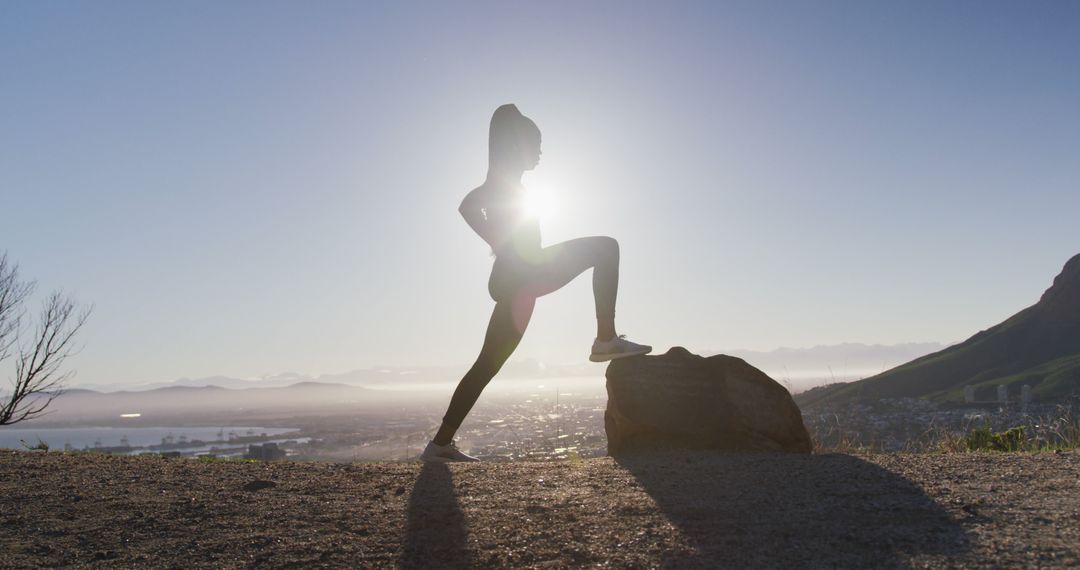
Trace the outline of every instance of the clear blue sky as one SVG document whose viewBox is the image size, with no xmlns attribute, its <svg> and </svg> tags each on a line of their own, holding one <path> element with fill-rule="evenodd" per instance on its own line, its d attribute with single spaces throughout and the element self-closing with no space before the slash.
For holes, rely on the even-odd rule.
<svg viewBox="0 0 1080 570">
<path fill-rule="evenodd" d="M 221 374 L 249 376 L 285 371 L 327 373 L 377 365 L 466 364 L 475 357 L 492 304 L 486 293 L 489 252 L 455 212 L 460 200 L 485 174 L 487 122 L 496 105 L 512 101 L 537 122 L 544 134 L 544 159 L 525 184 L 548 189 L 559 208 L 543 222 L 545 243 L 601 233 L 619 238 L 624 252 L 618 326 L 635 340 L 693 350 L 960 340 L 1035 301 L 1066 260 L 1080 249 L 1080 2 L 756 2 L 566 2 L 417 3 L 331 2 L 0 2 L 0 247 L 46 290 L 60 287 L 95 305 L 76 364 L 79 382 L 138 382 Z M 516 359 L 583 362 L 594 330 L 588 278 L 542 300 Z"/>
</svg>

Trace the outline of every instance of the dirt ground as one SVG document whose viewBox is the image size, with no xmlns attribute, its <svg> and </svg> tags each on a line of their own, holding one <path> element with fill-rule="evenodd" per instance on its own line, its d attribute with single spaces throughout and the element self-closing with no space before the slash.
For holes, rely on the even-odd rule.
<svg viewBox="0 0 1080 570">
<path fill-rule="evenodd" d="M 201 462 L 196 460 L 3 451 L 0 462 L 0 567 L 82 566 L 180 568 L 199 567 L 562 567 L 566 566 L 756 568 L 1077 567 L 1080 563 L 1080 453 L 821 455 L 679 453 L 615 460 L 609 458 L 553 463 L 494 463 L 465 465 Z"/>
</svg>

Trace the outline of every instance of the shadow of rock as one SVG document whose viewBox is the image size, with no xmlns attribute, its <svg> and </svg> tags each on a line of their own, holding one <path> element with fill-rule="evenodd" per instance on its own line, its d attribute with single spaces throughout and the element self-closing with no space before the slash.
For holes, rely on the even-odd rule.
<svg viewBox="0 0 1080 570">
<path fill-rule="evenodd" d="M 969 550 L 969 538 L 958 523 L 911 481 L 865 460 L 842 454 L 814 455 L 767 453 L 670 452 L 621 457 L 616 462 L 633 474 L 669 520 L 677 527 L 696 552 L 665 557 L 660 563 L 665 567 L 697 566 L 735 568 L 905 568 L 931 561 L 958 556 Z"/>
<path fill-rule="evenodd" d="M 472 558 L 468 549 L 468 533 L 464 515 L 456 498 L 451 473 L 446 464 L 424 463 L 410 495 L 407 513 L 406 532 L 398 566 L 404 568 L 467 568 L 472 566 Z"/>
</svg>

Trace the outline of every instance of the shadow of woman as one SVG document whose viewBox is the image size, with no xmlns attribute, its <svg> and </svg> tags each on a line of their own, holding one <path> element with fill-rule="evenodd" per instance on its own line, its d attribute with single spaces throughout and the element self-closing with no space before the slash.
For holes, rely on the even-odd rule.
<svg viewBox="0 0 1080 570">
<path fill-rule="evenodd" d="M 446 464 L 424 463 L 410 495 L 407 512 L 406 532 L 398 566 L 404 568 L 469 568 L 472 564 L 472 558 L 467 545 L 468 532 L 464 516 L 456 497 L 451 472 Z"/>
<path fill-rule="evenodd" d="M 694 550 L 691 554 L 669 556 L 661 562 L 665 566 L 703 565 L 722 567 L 837 567 L 882 568 L 909 567 L 921 555 L 953 557 L 970 550 L 967 532 L 914 483 L 881 467 L 858 458 L 842 454 L 812 455 L 760 453 L 713 453 L 677 452 L 670 454 L 617 457 L 618 464 L 632 473 L 664 514 L 678 528 Z"/>
</svg>

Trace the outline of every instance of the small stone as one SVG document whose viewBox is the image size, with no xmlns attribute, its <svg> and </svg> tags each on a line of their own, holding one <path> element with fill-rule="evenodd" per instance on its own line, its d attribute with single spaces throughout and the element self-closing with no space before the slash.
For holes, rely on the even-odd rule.
<svg viewBox="0 0 1080 570">
<path fill-rule="evenodd" d="M 244 491 L 255 492 L 264 489 L 275 487 L 276 483 L 266 480 L 254 480 L 242 486 Z"/>
</svg>

